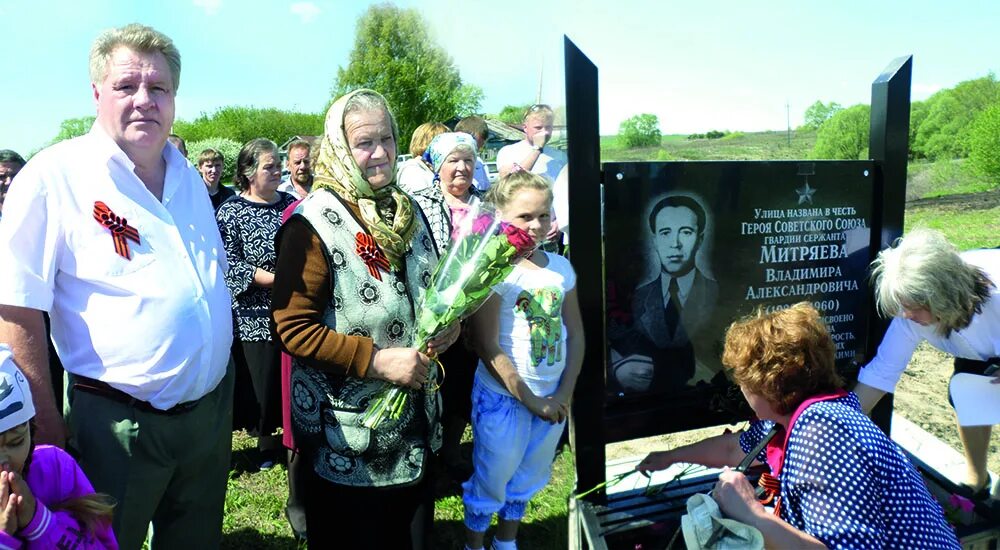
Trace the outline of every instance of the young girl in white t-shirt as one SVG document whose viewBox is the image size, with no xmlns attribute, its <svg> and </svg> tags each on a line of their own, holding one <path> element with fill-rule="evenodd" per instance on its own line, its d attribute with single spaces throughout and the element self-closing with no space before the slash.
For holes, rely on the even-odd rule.
<svg viewBox="0 0 1000 550">
<path fill-rule="evenodd" d="M 564 257 L 537 250 L 520 262 L 471 319 L 471 335 L 480 359 L 472 393 L 473 460 L 474 474 L 463 486 L 463 501 L 465 506 L 466 548 L 481 549 L 494 513 L 499 512 L 499 524 L 491 547 L 498 550 L 515 549 L 517 531 L 528 500 L 548 483 L 557 444 L 564 428 L 584 352 L 584 342 L 573 268 Z M 550 227 L 552 192 L 549 183 L 541 176 L 518 170 L 502 178 L 490 190 L 486 200 L 497 206 L 503 220 L 529 233 L 537 244 L 543 241 Z"/>
</svg>

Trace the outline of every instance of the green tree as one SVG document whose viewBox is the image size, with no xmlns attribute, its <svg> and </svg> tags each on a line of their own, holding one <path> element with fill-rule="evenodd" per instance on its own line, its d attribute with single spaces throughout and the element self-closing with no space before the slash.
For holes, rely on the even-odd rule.
<svg viewBox="0 0 1000 550">
<path fill-rule="evenodd" d="M 924 101 L 911 102 L 909 133 L 909 149 L 908 158 L 912 160 L 923 157 L 915 146 L 917 135 L 920 127 L 926 119 L 928 114 L 929 108 L 928 102 Z"/>
<path fill-rule="evenodd" d="M 979 114 L 970 128 L 968 141 L 969 149 L 968 161 L 974 170 L 984 177 L 989 179 L 995 186 L 1000 182 L 1000 101 Z"/>
<path fill-rule="evenodd" d="M 202 151 L 209 148 L 219 151 L 224 157 L 223 173 L 220 180 L 225 183 L 232 183 L 238 154 L 242 147 L 242 143 L 228 138 L 209 138 L 195 141 L 188 141 L 187 146 L 189 154 L 188 160 L 197 167 L 198 157 Z"/>
<path fill-rule="evenodd" d="M 384 95 L 397 120 L 401 135 L 397 150 L 406 151 L 412 132 L 417 126 L 426 122 L 447 120 L 457 115 L 478 112 L 483 96 L 481 89 L 463 82 L 450 57 L 430 36 L 425 21 L 416 9 L 401 9 L 389 4 L 371 6 L 357 21 L 355 42 L 347 66 L 339 68 L 332 92 L 334 99 L 358 88 L 370 88 Z"/>
<path fill-rule="evenodd" d="M 810 157 L 817 159 L 829 159 L 858 160 L 867 150 L 869 145 L 870 125 L 870 106 L 859 104 L 839 111 L 821 125 L 817 133 L 816 142 Z"/>
<path fill-rule="evenodd" d="M 656 115 L 650 114 L 638 114 L 627 119 L 620 124 L 619 133 L 619 137 L 623 142 L 625 146 L 630 148 L 656 146 L 660 144 L 661 136 L 658 119 Z"/>
<path fill-rule="evenodd" d="M 532 105 L 533 104 L 528 103 L 521 105 L 507 105 L 495 116 L 500 120 L 510 125 L 519 126 L 523 123 L 523 116 Z"/>
<path fill-rule="evenodd" d="M 843 108 L 840 104 L 831 101 L 829 104 L 825 104 L 821 101 L 817 101 L 807 108 L 804 114 L 804 121 L 803 128 L 810 130 L 818 130 L 820 126 Z"/>
<path fill-rule="evenodd" d="M 927 101 L 927 114 L 920 122 L 912 147 L 915 151 L 915 156 L 933 159 L 949 159 L 966 157 L 969 152 L 969 133 L 974 119 L 986 109 L 1000 100 L 1000 83 L 992 73 L 984 77 L 959 83 L 954 88 L 942 90 L 931 96 Z"/>
<path fill-rule="evenodd" d="M 96 119 L 95 115 L 82 117 L 66 119 L 61 122 L 59 132 L 51 142 L 53 144 L 69 139 L 83 135 L 89 132 Z"/>
<path fill-rule="evenodd" d="M 275 108 L 263 108 L 236 106 L 221 107 L 212 114 L 202 114 L 191 122 L 181 120 L 175 121 L 172 131 L 188 141 L 198 141 L 214 138 L 224 138 L 233 140 L 240 144 L 262 137 L 273 141 L 280 145 L 288 139 L 296 135 L 321 135 L 323 131 L 324 115 L 280 110 Z"/>
</svg>

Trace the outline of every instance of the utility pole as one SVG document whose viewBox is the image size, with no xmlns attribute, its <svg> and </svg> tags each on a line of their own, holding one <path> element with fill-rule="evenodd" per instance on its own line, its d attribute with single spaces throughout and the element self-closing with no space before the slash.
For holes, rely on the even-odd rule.
<svg viewBox="0 0 1000 550">
<path fill-rule="evenodd" d="M 540 53 L 539 60 L 539 70 L 538 87 L 535 102 L 535 104 L 541 104 L 542 88 L 543 79 L 544 61 L 544 53 Z"/>
<path fill-rule="evenodd" d="M 789 103 L 786 98 L 786 126 L 787 144 L 789 148 L 791 144 L 790 121 L 790 112 Z"/>
</svg>

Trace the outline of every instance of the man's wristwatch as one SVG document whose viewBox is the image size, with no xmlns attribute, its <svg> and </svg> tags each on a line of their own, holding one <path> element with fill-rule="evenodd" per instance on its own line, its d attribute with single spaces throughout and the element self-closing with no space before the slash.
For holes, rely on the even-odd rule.
<svg viewBox="0 0 1000 550">
<path fill-rule="evenodd" d="M 539 152 L 543 150 L 544 146 L 542 146 L 532 145 L 531 148 L 536 151 L 540 151 Z"/>
</svg>

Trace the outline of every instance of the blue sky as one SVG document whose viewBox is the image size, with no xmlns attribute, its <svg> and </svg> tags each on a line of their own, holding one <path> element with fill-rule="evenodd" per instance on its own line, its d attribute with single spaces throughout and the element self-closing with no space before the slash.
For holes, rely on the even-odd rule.
<svg viewBox="0 0 1000 550">
<path fill-rule="evenodd" d="M 778 1 L 772 2 L 632 0 L 505 0 L 501 2 L 438 0 L 399 0 L 396 5 L 420 9 L 437 40 L 453 58 L 464 79 L 485 90 L 484 112 L 497 112 L 504 104 L 533 102 L 542 74 L 542 101 L 562 104 L 562 34 L 567 34 L 597 64 L 600 72 L 601 133 L 616 133 L 620 121 L 641 111 L 658 115 L 663 133 L 687 133 L 718 129 L 753 131 L 785 128 L 785 102 L 789 102 L 793 127 L 800 123 L 804 109 L 816 99 L 849 105 L 869 101 L 870 83 L 893 58 L 914 54 L 913 97 L 922 100 L 940 88 L 1000 70 L 1000 41 L 994 37 L 1000 22 L 1000 2 L 980 1 Z M 150 2 L 115 0 L 0 0 L 0 47 L 6 63 L 0 91 L 0 148 L 13 148 L 26 154 L 49 142 L 63 119 L 94 114 L 86 61 L 91 41 L 102 29 L 135 21 L 154 26 L 174 39 L 183 55 L 183 70 L 176 115 L 187 120 L 225 105 L 254 105 L 316 112 L 326 104 L 338 66 L 346 64 L 353 43 L 355 23 L 369 3 L 352 0 L 177 0 Z"/>
</svg>

